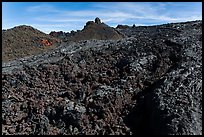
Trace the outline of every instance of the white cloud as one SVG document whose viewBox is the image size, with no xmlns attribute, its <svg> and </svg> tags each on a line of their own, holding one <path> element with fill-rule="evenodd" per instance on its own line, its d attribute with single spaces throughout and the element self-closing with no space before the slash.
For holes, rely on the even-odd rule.
<svg viewBox="0 0 204 137">
<path fill-rule="evenodd" d="M 79 25 L 77 25 L 65 23 L 52 24 L 48 23 L 49 24 L 27 24 L 29 25 L 48 34 L 49 33 L 52 31 L 61 31 L 70 32 L 72 30 L 77 30 L 79 29 Z M 80 29 L 82 29 L 81 27 Z"/>
<path fill-rule="evenodd" d="M 168 22 L 178 22 L 194 20 L 202 19 L 202 14 L 200 11 L 200 9 L 192 11 L 188 11 L 185 7 L 189 7 L 190 5 L 185 6 L 185 3 L 180 3 L 177 5 L 176 3 L 166 2 L 150 3 L 152 2 L 125 2 L 105 3 L 95 3 L 92 8 L 85 10 L 67 10 L 59 9 L 53 5 L 46 3 L 41 4 L 36 6 L 28 7 L 27 12 L 39 12 L 43 14 L 33 18 L 33 20 L 44 25 L 39 26 L 37 27 L 51 28 L 49 29 L 58 28 L 63 28 L 68 27 L 73 28 L 82 28 L 85 23 L 89 20 L 93 20 L 96 16 L 97 17 L 101 18 L 103 22 L 113 24 L 122 24 L 126 23 L 127 25 L 137 24 L 146 25 L 159 23 L 163 22 L 167 23 Z M 169 10 L 169 6 L 177 7 L 177 9 Z M 59 23 L 59 25 L 54 25 L 51 23 Z M 45 12 L 50 14 L 43 15 Z M 178 8 L 179 6 L 184 8 Z M 128 23 L 133 23 L 129 24 Z"/>
<path fill-rule="evenodd" d="M 46 3 L 42 3 L 42 4 L 34 6 L 31 6 L 27 7 L 26 11 L 29 12 L 59 12 L 59 10 L 55 8 L 55 7 L 50 5 Z"/>
<path fill-rule="evenodd" d="M 137 19 L 149 20 L 153 20 L 159 22 L 169 22 L 186 21 L 191 20 L 202 19 L 202 14 L 200 11 L 201 8 L 198 8 L 198 10 L 190 11 L 186 8 L 190 8 L 188 7 L 192 6 L 187 3 L 180 3 L 177 5 L 177 3 L 165 2 L 156 2 L 152 3 L 148 2 L 131 2 L 133 3 L 119 2 L 121 3 L 117 3 L 112 6 L 114 4 L 110 4 L 98 5 L 100 4 L 95 5 L 96 7 L 101 8 L 108 10 L 115 10 L 113 11 L 119 10 L 124 12 L 127 14 L 132 15 L 124 17 L 127 19 L 135 19 L 136 23 L 137 21 Z M 176 10 L 169 10 L 169 6 L 177 6 L 177 8 Z M 111 19 L 107 20 L 109 21 L 110 20 L 111 22 Z"/>
<path fill-rule="evenodd" d="M 52 22 L 50 23 L 55 22 L 60 22 L 58 23 L 63 22 L 85 22 L 88 20 L 85 18 L 64 18 L 54 17 L 56 18 L 50 17 L 36 17 L 38 18 L 33 18 L 37 21 L 41 21 Z"/>
</svg>

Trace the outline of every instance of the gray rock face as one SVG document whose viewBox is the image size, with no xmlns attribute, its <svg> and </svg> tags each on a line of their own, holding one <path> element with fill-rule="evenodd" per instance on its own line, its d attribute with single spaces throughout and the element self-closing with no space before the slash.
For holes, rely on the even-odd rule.
<svg viewBox="0 0 204 137">
<path fill-rule="evenodd" d="M 129 37 L 117 40 L 86 40 L 78 42 L 64 42 L 57 48 L 45 53 L 23 58 L 6 63 L 3 63 L 2 70 L 2 135 L 12 134 L 19 135 L 25 134 L 28 135 L 89 135 L 161 135 L 202 135 L 202 30 L 201 32 L 202 21 L 191 22 L 171 24 L 167 24 L 159 26 L 122 28 L 118 31 Z"/>
<path fill-rule="evenodd" d="M 202 55 L 202 42 L 198 37 L 203 34 L 200 29 L 190 29 L 189 23 L 185 25 L 179 28 L 186 27 L 186 30 L 183 30 L 179 37 L 174 38 L 171 40 L 181 45 L 180 54 L 180 58 L 178 58 L 177 63 L 172 66 L 162 77 L 151 86 L 144 90 L 144 94 L 138 96 L 141 100 L 139 107 L 136 108 L 136 111 L 133 111 L 134 116 L 138 115 L 135 121 L 140 121 L 139 126 L 143 125 L 142 129 L 138 127 L 135 132 L 141 130 L 143 135 L 145 130 L 149 132 L 145 134 L 166 135 L 202 135 Z M 146 115 L 141 118 L 143 114 L 139 115 L 138 114 L 141 110 Z M 194 25 L 200 25 L 195 23 Z M 138 125 L 138 123 L 132 123 Z M 144 119 L 141 121 L 139 120 Z"/>
<path fill-rule="evenodd" d="M 149 110 L 152 114 L 150 122 L 151 123 L 150 128 L 153 133 L 166 134 L 168 131 L 168 134 L 181 135 L 202 135 L 202 55 L 201 57 L 202 51 L 202 41 L 199 41 L 198 36 L 203 34 L 200 30 L 193 29 L 191 32 L 187 30 L 183 33 L 181 35 L 180 39 L 176 39 L 174 40 L 179 43 L 181 38 L 186 40 L 181 43 L 183 49 L 181 53 L 181 57 L 180 61 L 176 64 L 175 68 L 168 72 L 161 78 L 162 80 L 160 84 L 155 87 L 150 90 L 152 90 L 147 99 L 147 106 Z M 158 130 L 161 126 L 161 121 L 165 121 L 166 129 L 162 131 Z M 190 38 L 189 35 L 190 33 L 195 34 Z"/>
</svg>

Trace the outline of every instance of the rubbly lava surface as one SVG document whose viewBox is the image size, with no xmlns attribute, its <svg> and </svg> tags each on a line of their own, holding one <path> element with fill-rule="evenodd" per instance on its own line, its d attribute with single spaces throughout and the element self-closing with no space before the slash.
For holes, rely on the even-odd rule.
<svg viewBox="0 0 204 137">
<path fill-rule="evenodd" d="M 66 41 L 64 36 L 61 45 L 54 49 L 46 52 L 8 62 L 3 64 L 2 69 L 2 135 L 109 135 L 201 135 L 202 133 L 202 26 L 202 21 L 194 21 L 190 22 L 166 24 L 157 26 L 120 27 L 116 30 L 125 37 L 118 39 L 96 40 L 83 40 L 71 43 Z"/>
</svg>

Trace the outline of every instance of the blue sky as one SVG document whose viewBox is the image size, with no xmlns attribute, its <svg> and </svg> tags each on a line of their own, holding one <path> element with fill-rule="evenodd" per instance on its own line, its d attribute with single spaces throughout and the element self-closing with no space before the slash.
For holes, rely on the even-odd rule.
<svg viewBox="0 0 204 137">
<path fill-rule="evenodd" d="M 8 29 L 20 25 L 29 25 L 42 31 L 48 33 L 51 31 L 63 31 L 67 32 L 73 30 L 81 30 L 84 26 L 87 21 L 95 19 L 95 17 L 99 17 L 103 22 L 113 27 L 115 27 L 119 24 L 134 25 L 152 25 L 169 23 L 176 22 L 180 22 L 196 20 L 202 20 L 202 2 L 2 2 L 2 29 Z"/>
</svg>

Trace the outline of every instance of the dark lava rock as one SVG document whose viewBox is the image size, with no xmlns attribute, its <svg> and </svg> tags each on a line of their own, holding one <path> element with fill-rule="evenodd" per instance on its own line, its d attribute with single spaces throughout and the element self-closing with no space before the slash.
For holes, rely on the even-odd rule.
<svg viewBox="0 0 204 137">
<path fill-rule="evenodd" d="M 124 35 L 129 37 L 117 40 L 91 40 L 79 41 L 76 43 L 62 42 L 60 46 L 53 50 L 40 54 L 5 63 L 2 66 L 2 135 L 109 135 L 202 135 L 202 43 L 201 39 L 202 35 L 202 21 L 192 21 L 194 22 L 175 23 L 156 26 L 132 27 L 117 30 Z M 87 25 L 83 31 L 96 27 L 100 27 L 94 21 Z"/>
</svg>

